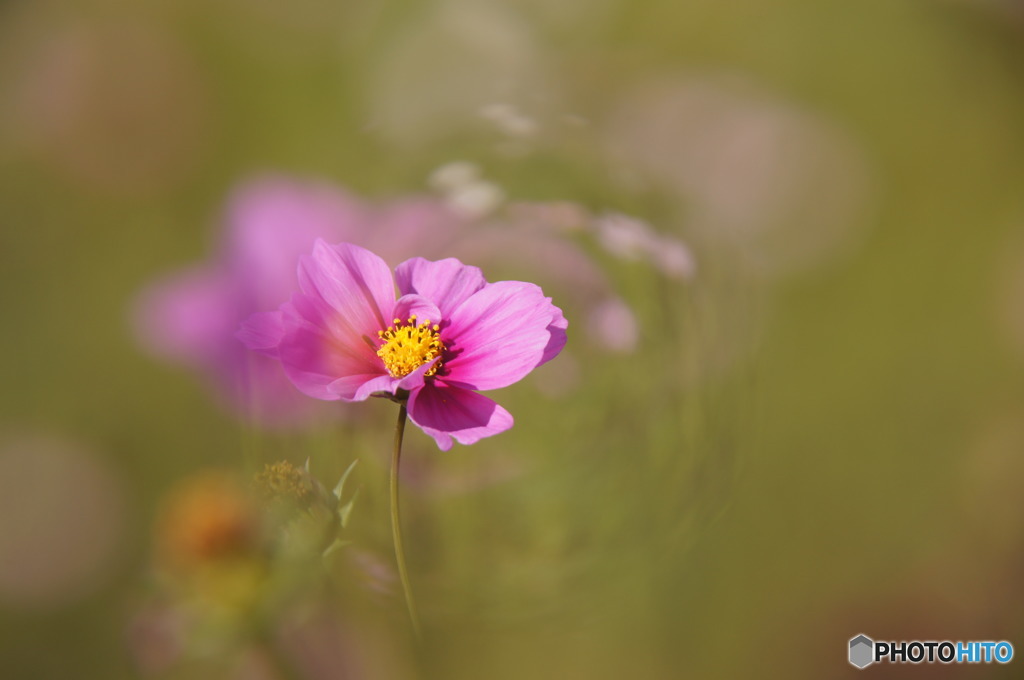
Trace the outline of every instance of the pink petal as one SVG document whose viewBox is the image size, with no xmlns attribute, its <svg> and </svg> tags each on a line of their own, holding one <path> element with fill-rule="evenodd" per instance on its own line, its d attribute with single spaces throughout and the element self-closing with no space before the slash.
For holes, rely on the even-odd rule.
<svg viewBox="0 0 1024 680">
<path fill-rule="evenodd" d="M 308 297 L 319 298 L 337 312 L 336 327 L 339 341 L 350 342 L 362 341 L 364 336 L 375 339 L 378 331 L 388 327 L 395 300 L 393 279 L 389 268 L 381 258 L 361 247 L 345 243 L 333 246 L 317 239 L 312 255 L 301 258 L 299 268 L 299 286 Z"/>
<path fill-rule="evenodd" d="M 336 380 L 327 386 L 328 391 L 347 401 L 363 401 L 369 398 L 374 392 L 386 392 L 394 394 L 397 389 L 397 380 L 387 374 L 381 375 L 364 374 L 348 376 Z"/>
<path fill-rule="evenodd" d="M 277 357 L 277 348 L 285 334 L 284 314 L 280 309 L 270 312 L 263 312 L 254 314 L 244 321 L 236 334 L 236 338 L 242 342 L 248 348 L 271 357 Z"/>
<path fill-rule="evenodd" d="M 441 358 L 435 358 L 434 360 L 421 366 L 411 373 L 401 378 L 395 378 L 388 374 L 375 377 L 363 383 L 357 387 L 350 401 L 363 401 L 377 392 L 387 392 L 395 395 L 399 389 L 411 392 L 419 389 L 424 386 L 425 375 Z M 343 381 L 337 381 L 330 386 L 333 391 L 342 389 Z"/>
<path fill-rule="evenodd" d="M 452 313 L 449 326 L 441 331 L 447 350 L 443 376 L 446 382 L 478 390 L 496 389 L 517 382 L 535 368 L 557 355 L 565 344 L 567 323 L 559 308 L 555 307 L 537 285 L 521 282 L 505 281 L 488 285 L 468 299 Z"/>
<path fill-rule="evenodd" d="M 380 375 L 356 372 L 344 359 L 343 355 L 333 351 L 330 339 L 310 328 L 300 328 L 289 333 L 278 347 L 278 355 L 287 376 L 300 391 L 312 397 L 327 400 L 338 400 L 354 394 L 361 384 Z"/>
<path fill-rule="evenodd" d="M 393 318 L 400 319 L 403 324 L 412 316 L 416 316 L 418 324 L 430 321 L 435 324 L 440 323 L 442 319 L 441 313 L 436 305 L 429 300 L 419 295 L 410 294 L 403 296 L 396 302 L 393 313 Z"/>
<path fill-rule="evenodd" d="M 468 445 L 511 428 L 514 422 L 512 416 L 493 400 L 469 390 L 432 382 L 411 393 L 408 405 L 410 419 L 436 441 L 440 449 L 447 451 L 452 447 L 453 439 L 462 444 Z"/>
<path fill-rule="evenodd" d="M 558 355 L 567 343 L 567 335 L 568 321 L 564 316 L 561 309 L 552 305 L 556 313 L 553 317 L 547 328 L 550 333 L 550 338 L 548 343 L 545 347 L 541 361 L 539 365 L 546 363 Z M 549 302 L 551 298 L 546 298 Z"/>
<path fill-rule="evenodd" d="M 231 195 L 226 216 L 225 253 L 228 267 L 260 310 L 275 307 L 286 301 L 296 289 L 295 270 L 300 256 L 311 251 L 318 237 L 333 243 L 350 240 L 359 225 L 366 222 L 366 209 L 359 201 L 326 182 L 299 180 L 273 176 L 261 176 L 241 184 Z"/>
<path fill-rule="evenodd" d="M 479 268 L 465 265 L 456 259 L 450 258 L 434 262 L 419 258 L 414 258 L 401 263 L 396 269 L 396 280 L 401 294 L 418 294 L 434 302 L 446 319 L 462 303 L 487 284 Z M 442 320 L 435 317 L 436 322 Z"/>
<path fill-rule="evenodd" d="M 330 400 L 353 400 L 361 384 L 385 374 L 384 365 L 376 355 L 376 332 L 373 339 L 353 335 L 350 326 L 333 307 L 315 296 L 296 294 L 282 309 L 286 330 L 278 346 L 278 355 L 286 373 L 299 390 L 312 397 Z"/>
</svg>

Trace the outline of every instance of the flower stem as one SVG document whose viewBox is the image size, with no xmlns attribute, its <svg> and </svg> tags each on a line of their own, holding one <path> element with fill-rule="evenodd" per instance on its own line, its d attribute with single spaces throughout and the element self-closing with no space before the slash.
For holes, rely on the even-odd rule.
<svg viewBox="0 0 1024 680">
<path fill-rule="evenodd" d="M 421 636 L 419 621 L 406 566 L 401 532 L 399 506 L 398 483 L 400 458 L 405 426 L 407 418 L 407 405 L 402 401 L 395 430 L 394 445 L 390 478 L 391 516 L 393 539 L 397 565 L 412 626 L 417 638 Z"/>
</svg>

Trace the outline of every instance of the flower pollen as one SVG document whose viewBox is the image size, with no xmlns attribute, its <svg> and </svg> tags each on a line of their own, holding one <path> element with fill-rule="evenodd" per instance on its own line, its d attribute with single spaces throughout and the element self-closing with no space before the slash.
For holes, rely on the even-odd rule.
<svg viewBox="0 0 1024 680">
<path fill-rule="evenodd" d="M 255 475 L 255 485 L 262 498 L 267 501 L 284 500 L 296 501 L 300 503 L 307 503 L 312 493 L 307 475 L 301 470 L 288 461 L 281 461 L 273 464 L 266 464 L 263 471 Z"/>
<path fill-rule="evenodd" d="M 401 378 L 411 373 L 421 366 L 441 356 L 445 348 L 440 338 L 439 325 L 431 323 L 429 319 L 418 325 L 416 316 L 410 316 L 405 325 L 397 317 L 388 329 L 379 331 L 378 336 L 386 343 L 377 350 L 377 355 L 381 357 L 390 375 L 395 378 Z M 442 364 L 439 359 L 424 375 L 433 377 Z"/>
</svg>

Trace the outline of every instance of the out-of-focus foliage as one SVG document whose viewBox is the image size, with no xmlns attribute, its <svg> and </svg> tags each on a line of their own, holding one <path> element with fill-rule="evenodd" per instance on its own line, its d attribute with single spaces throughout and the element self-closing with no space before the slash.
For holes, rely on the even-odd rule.
<svg viewBox="0 0 1024 680">
<path fill-rule="evenodd" d="M 0 665 L 4 678 L 273 677 L 285 667 L 306 678 L 835 677 L 853 671 L 841 654 L 848 638 L 1019 640 L 1024 624 L 1016 606 L 1024 537 L 1019 489 L 1024 475 L 1024 200 L 1024 14 L 1009 0 L 872 0 L 867 2 L 471 1 L 334 3 L 325 1 L 87 2 L 0 3 L 0 355 Z M 443 229 L 393 230 L 396 259 L 413 246 L 482 266 L 489 279 L 526 279 L 541 284 L 571 320 L 565 355 L 499 396 L 517 420 L 511 432 L 440 455 L 428 438 L 410 431 L 402 465 L 406 548 L 425 626 L 422 648 L 412 641 L 394 569 L 388 521 L 387 469 L 394 405 L 383 401 L 319 410 L 311 421 L 270 422 L 226 399 L 216 361 L 172 362 L 154 347 L 164 308 L 145 291 L 188 268 L 221 266 L 236 193 L 267 173 L 290 182 L 317 182 L 373 211 L 416 199 L 451 217 Z M 298 471 L 310 459 L 301 486 L 327 493 L 356 459 L 341 500 L 348 522 L 323 544 L 315 513 L 296 551 L 278 549 L 288 525 L 250 493 L 264 465 L 287 459 Z M 186 634 L 203 592 L 229 598 L 232 619 L 204 618 L 232 644 L 195 645 Z M 218 563 L 188 597 L 166 568 L 168 549 Z M 220 477 L 187 502 L 179 494 L 213 469 Z M 300 556 L 275 572 L 278 555 Z"/>
</svg>

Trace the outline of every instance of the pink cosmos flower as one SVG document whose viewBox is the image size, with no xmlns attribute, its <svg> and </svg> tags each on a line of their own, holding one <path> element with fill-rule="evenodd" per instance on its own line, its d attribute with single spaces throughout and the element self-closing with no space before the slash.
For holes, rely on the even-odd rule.
<svg viewBox="0 0 1024 680">
<path fill-rule="evenodd" d="M 396 267 L 394 278 L 384 260 L 364 248 L 346 243 L 333 246 L 318 238 L 311 255 L 300 257 L 297 293 L 276 311 L 254 314 L 242 326 L 238 336 L 247 347 L 278 359 L 290 381 L 303 393 L 322 400 L 362 401 L 380 393 L 408 400 L 408 417 L 447 451 L 455 441 L 468 445 L 511 428 L 513 417 L 497 403 L 477 392 L 509 386 L 558 354 L 566 343 L 567 320 L 535 284 L 515 281 L 487 282 L 480 270 L 452 258 L 434 261 L 414 257 Z"/>
<path fill-rule="evenodd" d="M 417 255 L 430 259 L 453 256 L 504 274 L 505 278 L 536 281 L 583 316 L 593 331 L 586 338 L 598 351 L 631 352 L 637 343 L 636 321 L 630 308 L 616 293 L 606 273 L 579 243 L 593 217 L 583 207 L 573 203 L 513 203 L 485 219 L 469 219 L 437 197 L 410 196 L 370 202 L 328 181 L 268 175 L 242 182 L 231 195 L 210 258 L 149 284 L 136 301 L 133 318 L 140 344 L 150 353 L 194 369 L 210 379 L 228 406 L 247 414 L 265 426 L 300 425 L 323 418 L 325 410 L 293 387 L 278 361 L 249 351 L 234 335 L 239 325 L 253 313 L 277 308 L 296 291 L 296 269 L 300 255 L 310 252 L 316 237 L 331 243 L 350 242 L 369 249 L 391 263 Z"/>
<path fill-rule="evenodd" d="M 396 200 L 379 209 L 326 182 L 290 180 L 279 176 L 264 176 L 241 184 L 230 196 L 214 256 L 207 261 L 166 276 L 146 288 L 136 301 L 134 321 L 142 345 L 155 355 L 199 370 L 214 382 L 230 404 L 271 425 L 306 421 L 319 413 L 286 379 L 278 362 L 252 353 L 234 338 L 238 325 L 254 313 L 275 308 L 286 301 L 296 289 L 295 271 L 300 255 L 308 253 L 317 237 L 334 242 L 374 237 L 408 242 L 407 234 L 422 231 L 435 233 L 453 221 L 450 212 L 435 202 L 419 199 Z"/>
</svg>

